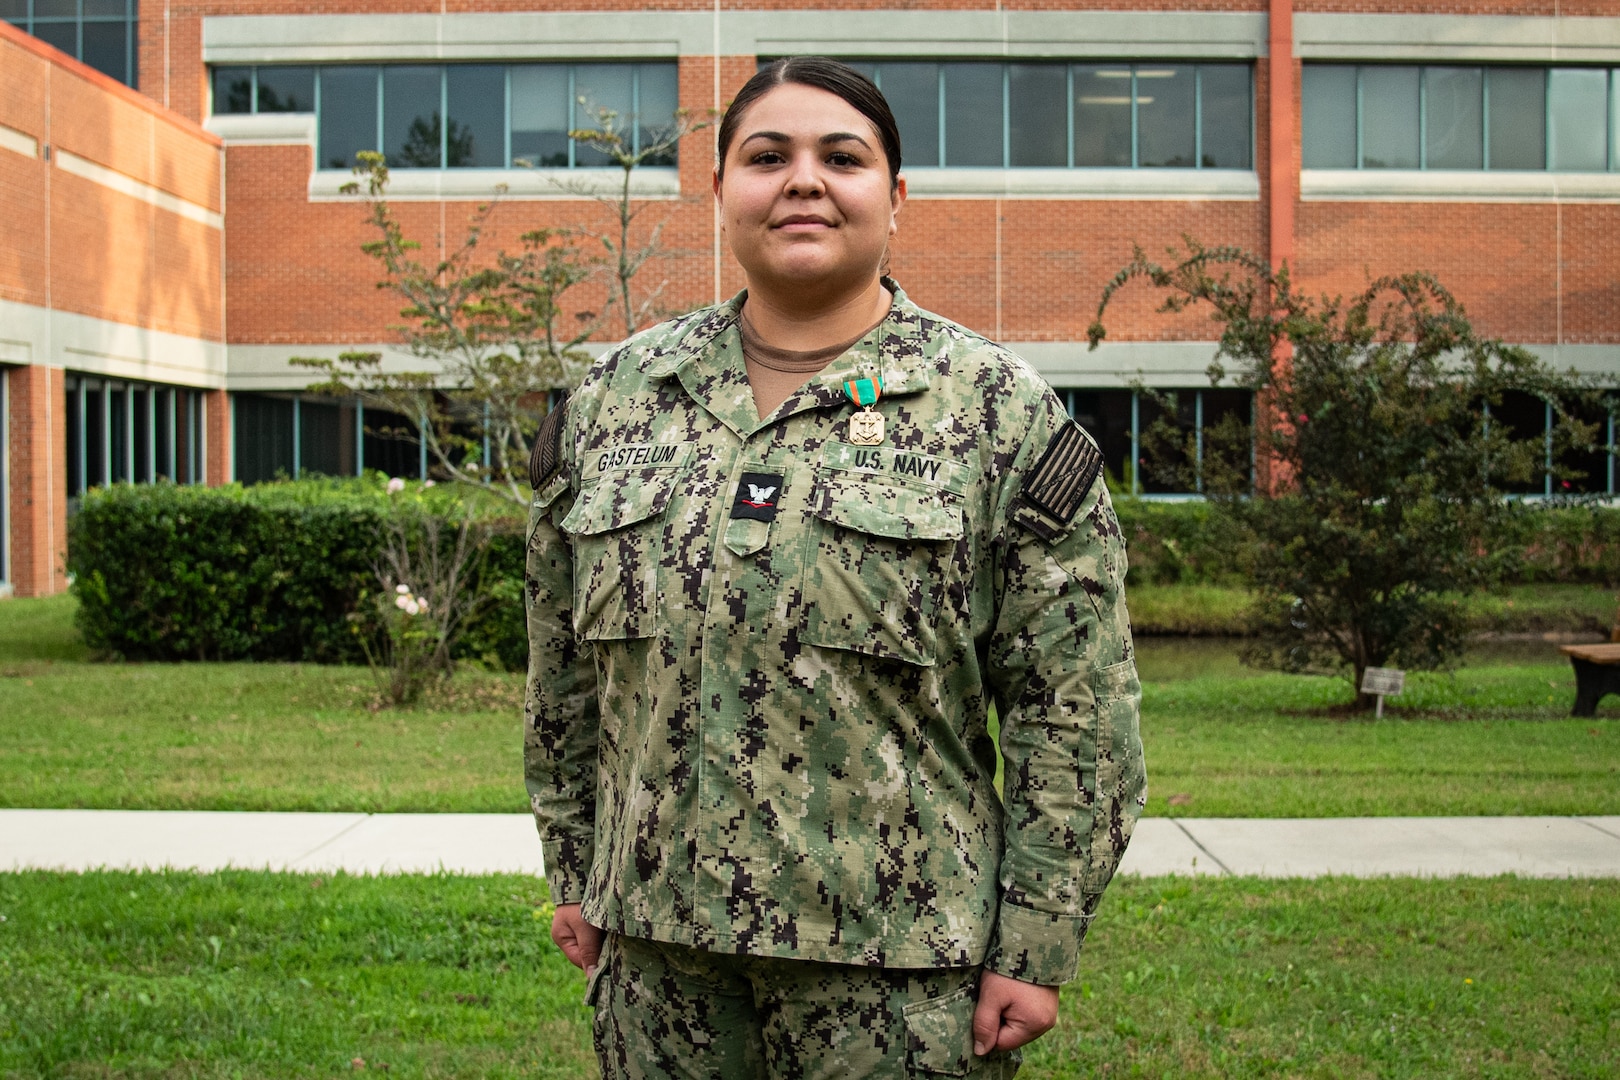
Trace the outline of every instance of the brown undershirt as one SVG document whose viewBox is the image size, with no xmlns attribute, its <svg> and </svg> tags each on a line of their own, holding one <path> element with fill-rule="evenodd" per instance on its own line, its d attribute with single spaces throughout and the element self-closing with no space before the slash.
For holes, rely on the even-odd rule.
<svg viewBox="0 0 1620 1080">
<path fill-rule="evenodd" d="M 765 343 L 759 338 L 744 308 L 739 324 L 746 371 L 759 416 L 768 417 L 784 401 L 808 381 L 809 376 L 818 372 L 881 324 L 882 318 L 848 341 L 818 349 L 801 351 L 778 348 Z"/>
</svg>

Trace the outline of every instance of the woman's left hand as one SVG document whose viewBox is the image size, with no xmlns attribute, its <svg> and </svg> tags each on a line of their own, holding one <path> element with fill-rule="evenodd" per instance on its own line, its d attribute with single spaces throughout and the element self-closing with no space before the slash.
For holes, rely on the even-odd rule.
<svg viewBox="0 0 1620 1080">
<path fill-rule="evenodd" d="M 974 1053 L 981 1057 L 994 1050 L 1006 1051 L 1025 1045 L 1053 1028 L 1058 1020 L 1059 988 L 1028 983 L 985 970 L 981 976 L 979 999 L 973 1021 Z"/>
</svg>

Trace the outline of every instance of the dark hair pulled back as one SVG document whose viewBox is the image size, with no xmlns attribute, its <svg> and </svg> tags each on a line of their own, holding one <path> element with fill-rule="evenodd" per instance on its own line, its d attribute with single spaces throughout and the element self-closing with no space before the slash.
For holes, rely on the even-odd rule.
<svg viewBox="0 0 1620 1080">
<path fill-rule="evenodd" d="M 718 169 L 723 177 L 726 158 L 744 116 L 751 105 L 775 87 L 789 83 L 811 86 L 834 94 L 868 119 L 878 134 L 888 164 L 892 188 L 896 186 L 902 158 L 898 127 L 887 101 L 874 83 L 859 71 L 839 61 L 819 56 L 800 56 L 779 59 L 762 68 L 742 87 L 726 110 L 718 131 Z"/>
</svg>

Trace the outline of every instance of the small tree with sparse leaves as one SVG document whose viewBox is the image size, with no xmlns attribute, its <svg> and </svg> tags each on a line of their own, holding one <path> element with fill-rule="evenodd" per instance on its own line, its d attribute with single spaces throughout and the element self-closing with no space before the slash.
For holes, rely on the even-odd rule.
<svg viewBox="0 0 1620 1080">
<path fill-rule="evenodd" d="M 1101 319 L 1115 293 L 1139 279 L 1165 294 L 1160 310 L 1174 313 L 1205 304 L 1222 334 L 1209 374 L 1213 385 L 1227 380 L 1256 394 L 1259 431 L 1234 416 L 1205 432 L 1200 455 L 1191 434 L 1166 416 L 1149 434 L 1149 465 L 1187 490 L 1199 486 L 1244 542 L 1243 561 L 1256 594 L 1252 610 L 1255 637 L 1243 653 L 1250 664 L 1295 672 L 1349 673 L 1361 709 L 1374 700 L 1358 691 L 1367 667 L 1443 668 L 1459 657 L 1468 633 L 1458 596 L 1500 585 L 1520 553 L 1485 547 L 1517 505 L 1502 494 L 1544 468 L 1548 447 L 1542 435 L 1520 439 L 1489 415 L 1509 391 L 1529 392 L 1554 403 L 1553 468 L 1559 470 L 1566 451 L 1593 445 L 1595 428 L 1578 420 L 1576 406 L 1595 406 L 1596 389 L 1573 374 L 1559 374 L 1524 349 L 1477 335 L 1458 301 L 1429 273 L 1380 277 L 1351 299 L 1307 297 L 1293 286 L 1286 266 L 1274 273 L 1264 261 L 1235 247 L 1205 248 L 1190 239 L 1167 266 L 1152 262 L 1141 252 L 1106 285 L 1089 336 L 1093 349 L 1106 335 Z"/>
</svg>

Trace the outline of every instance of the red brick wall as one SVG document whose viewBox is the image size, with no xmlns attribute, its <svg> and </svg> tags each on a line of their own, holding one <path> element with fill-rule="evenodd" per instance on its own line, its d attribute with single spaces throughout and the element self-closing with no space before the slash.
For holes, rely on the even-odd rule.
<svg viewBox="0 0 1620 1080">
<path fill-rule="evenodd" d="M 12 152 L 0 152 L 0 221 L 5 221 L 5 243 L 0 245 L 0 297 L 183 335 L 219 340 L 223 332 L 219 230 L 58 168 L 64 151 L 209 211 L 221 211 L 221 155 L 218 139 L 187 121 L 165 114 L 148 99 L 10 27 L 0 23 L 0 123 L 33 137 L 41 148 L 34 160 Z"/>
<path fill-rule="evenodd" d="M 1263 255 L 1269 250 L 1269 80 L 1263 63 L 1256 68 L 1256 164 L 1262 188 L 1259 203 L 915 199 L 903 211 L 891 269 L 918 301 L 1009 340 L 1081 340 L 1105 283 L 1139 245 L 1159 257 L 1186 232 L 1207 244 L 1233 243 Z M 1294 267 L 1309 287 L 1351 291 L 1372 274 L 1429 268 L 1439 273 L 1489 331 L 1520 341 L 1612 341 L 1616 319 L 1616 210 L 1605 206 L 1348 203 L 1297 204 Z M 375 289 L 376 267 L 357 250 L 370 235 L 360 204 L 307 202 L 308 151 L 302 148 L 242 147 L 229 150 L 228 251 L 229 338 L 237 342 L 364 342 L 383 338 L 397 318 L 395 301 Z M 674 309 L 710 301 L 716 294 L 709 181 L 713 131 L 696 134 L 682 150 L 681 201 L 654 204 L 642 220 L 663 223 L 668 260 L 647 270 L 648 281 L 667 276 L 666 301 Z M 383 11 L 437 12 L 432 0 L 386 0 L 382 3 L 216 2 L 170 6 L 169 58 L 175 106 L 200 117 L 206 75 L 200 61 L 200 17 L 205 13 Z M 1136 285 L 1121 296 L 1108 319 L 1111 340 L 1209 339 L 1214 330 L 1201 315 L 1159 316 L 1149 290 Z M 1298 0 L 1298 10 L 1551 15 L 1555 0 Z M 500 210 L 486 240 L 489 249 L 513 245 L 524 228 L 602 224 L 601 210 L 590 203 L 513 201 Z M 1266 0 L 1013 0 L 1019 9 L 1213 10 L 1265 11 Z M 471 203 L 411 203 L 396 206 L 409 232 L 433 251 L 462 235 Z M 701 113 L 714 101 L 712 60 L 698 55 L 680 61 L 682 105 Z M 575 0 L 537 6 L 532 0 L 461 1 L 443 10 L 611 10 L 629 6 L 622 0 Z M 828 0 L 822 6 L 874 9 L 987 8 L 964 0 Z M 754 57 L 724 57 L 721 100 L 728 99 L 755 68 Z M 1620 0 L 1557 0 L 1561 14 L 1620 14 Z M 156 93 L 163 80 L 151 65 L 162 34 L 148 34 L 143 47 L 143 86 Z M 742 285 L 739 269 L 722 253 L 719 294 L 728 295 Z M 803 0 L 727 0 L 725 9 L 803 6 Z M 602 294 L 585 288 L 573 295 L 577 307 L 598 310 Z M 653 4 L 664 10 L 710 10 L 705 3 Z M 1299 166 L 1299 132 L 1295 123 L 1287 160 Z M 164 8 L 147 4 L 143 21 L 162 20 Z M 1298 115 L 1297 63 L 1292 114 Z"/>
<path fill-rule="evenodd" d="M 7 379 L 7 406 L 9 414 L 9 503 L 11 582 L 16 596 L 46 596 L 65 589 L 66 527 L 66 449 L 64 405 L 64 373 L 60 369 L 32 366 L 0 370 Z"/>
</svg>

